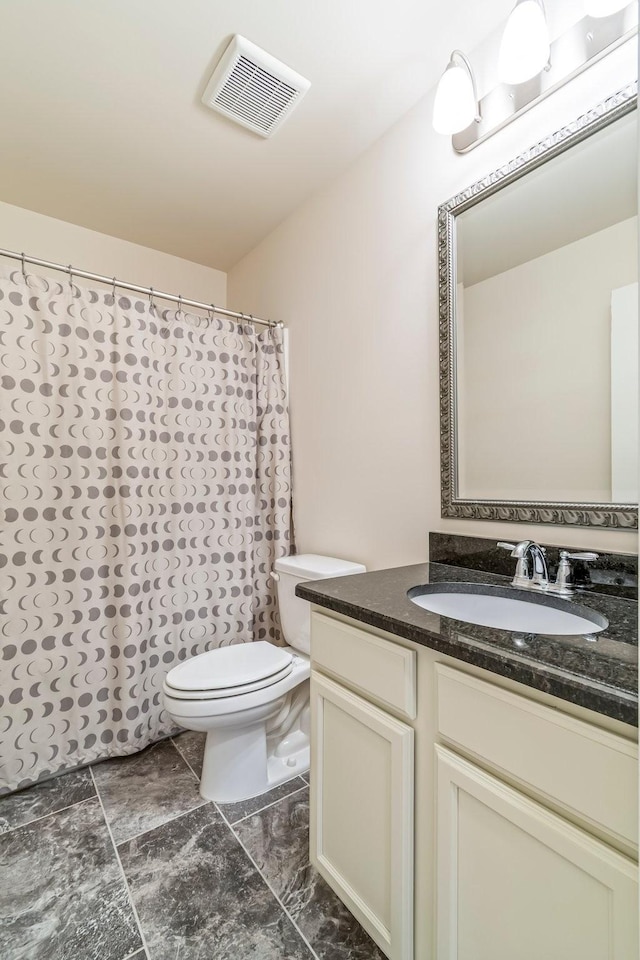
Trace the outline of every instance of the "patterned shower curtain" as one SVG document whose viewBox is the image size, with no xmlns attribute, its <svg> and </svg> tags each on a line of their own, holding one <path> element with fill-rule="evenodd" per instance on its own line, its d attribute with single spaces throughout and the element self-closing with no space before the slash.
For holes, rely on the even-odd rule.
<svg viewBox="0 0 640 960">
<path fill-rule="evenodd" d="M 161 687 L 166 672 L 179 661 L 221 645 L 264 639 L 279 642 L 274 590 L 269 576 L 275 559 L 290 551 L 290 452 L 281 331 L 171 311 L 111 290 L 98 291 L 0 268 L 0 641 L 0 792 L 16 789 L 57 772 L 106 757 L 131 753 L 175 730 L 162 707 Z"/>
</svg>

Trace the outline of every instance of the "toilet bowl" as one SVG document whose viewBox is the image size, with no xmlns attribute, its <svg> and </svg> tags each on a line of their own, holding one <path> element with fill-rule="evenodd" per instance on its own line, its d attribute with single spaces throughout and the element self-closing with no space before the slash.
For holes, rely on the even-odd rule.
<svg viewBox="0 0 640 960">
<path fill-rule="evenodd" d="M 163 686 L 164 706 L 175 723 L 190 730 L 207 732 L 200 789 L 203 798 L 220 802 L 235 802 L 259 795 L 309 768 L 309 727 L 310 625 L 309 604 L 294 595 L 297 582 L 347 575 L 366 571 L 363 565 L 311 554 L 283 557 L 276 562 L 274 571 L 283 637 L 289 646 L 279 647 L 265 641 L 237 644 L 215 649 L 186 660 L 168 672 Z"/>
</svg>

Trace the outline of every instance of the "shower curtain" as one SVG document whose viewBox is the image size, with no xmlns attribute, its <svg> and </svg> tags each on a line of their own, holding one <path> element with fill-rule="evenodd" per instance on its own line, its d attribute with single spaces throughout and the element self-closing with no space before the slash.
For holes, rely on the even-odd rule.
<svg viewBox="0 0 640 960">
<path fill-rule="evenodd" d="M 97 759 L 131 753 L 175 730 L 162 707 L 161 686 L 166 672 L 178 662 L 221 645 L 263 639 L 279 642 L 274 590 L 270 575 L 275 558 L 290 552 L 290 453 L 281 330 L 268 328 L 258 334 L 250 324 L 159 309 L 147 301 L 112 291 L 93 290 L 0 267 L 0 616 L 2 651 L 0 663 L 0 793 Z"/>
</svg>

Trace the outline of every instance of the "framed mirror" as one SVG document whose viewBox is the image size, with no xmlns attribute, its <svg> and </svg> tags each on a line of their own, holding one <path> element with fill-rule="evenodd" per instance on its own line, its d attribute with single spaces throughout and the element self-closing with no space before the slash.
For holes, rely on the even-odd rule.
<svg viewBox="0 0 640 960">
<path fill-rule="evenodd" d="M 637 131 L 636 84 L 632 84 L 439 207 L 439 276 L 442 517 L 638 528 L 638 308 Z"/>
</svg>

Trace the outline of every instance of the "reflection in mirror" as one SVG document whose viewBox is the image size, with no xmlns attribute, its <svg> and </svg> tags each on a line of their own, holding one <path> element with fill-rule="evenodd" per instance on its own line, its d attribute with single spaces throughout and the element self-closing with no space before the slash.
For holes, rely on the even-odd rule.
<svg viewBox="0 0 640 960">
<path fill-rule="evenodd" d="M 637 114 L 634 110 L 456 215 L 455 330 L 455 415 L 458 497 L 467 500 L 570 502 L 632 504 L 638 501 L 638 333 Z"/>
</svg>

